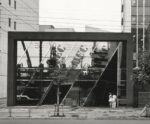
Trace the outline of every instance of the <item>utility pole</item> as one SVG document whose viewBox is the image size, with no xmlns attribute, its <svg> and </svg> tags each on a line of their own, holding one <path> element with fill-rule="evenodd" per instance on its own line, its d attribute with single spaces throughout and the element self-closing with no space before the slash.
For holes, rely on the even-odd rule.
<svg viewBox="0 0 150 124">
<path fill-rule="evenodd" d="M 143 0 L 143 53 L 145 50 L 145 0 Z"/>
<path fill-rule="evenodd" d="M 138 55 L 139 57 L 138 46 L 138 32 L 139 34 L 138 29 L 139 28 L 138 23 L 139 19 L 138 14 L 138 4 L 139 6 L 138 2 L 140 1 L 136 0 L 137 4 L 136 2 L 136 18 L 137 16 L 136 23 L 136 65 L 137 69 L 139 65 L 138 57 L 139 59 Z"/>
</svg>

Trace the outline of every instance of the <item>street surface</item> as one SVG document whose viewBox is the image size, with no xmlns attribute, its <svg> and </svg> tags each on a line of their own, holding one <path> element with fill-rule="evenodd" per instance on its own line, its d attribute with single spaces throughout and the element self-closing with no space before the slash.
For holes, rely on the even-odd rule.
<svg viewBox="0 0 150 124">
<path fill-rule="evenodd" d="M 150 120 L 51 120 L 45 119 L 47 120 L 41 119 L 36 120 L 34 119 L 14 119 L 2 120 L 1 118 L 0 123 L 1 124 L 149 124 L 150 122 Z"/>
</svg>

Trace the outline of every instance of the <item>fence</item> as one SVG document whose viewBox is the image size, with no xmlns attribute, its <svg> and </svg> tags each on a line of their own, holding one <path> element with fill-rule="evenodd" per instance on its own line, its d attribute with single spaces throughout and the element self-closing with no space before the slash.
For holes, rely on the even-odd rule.
<svg viewBox="0 0 150 124">
<path fill-rule="evenodd" d="M 63 118 L 80 118 L 85 119 L 87 118 L 87 114 L 84 110 L 79 112 L 76 112 L 72 110 L 68 109 L 64 109 L 63 106 L 60 106 L 59 116 L 57 116 L 55 107 L 51 108 L 52 107 L 48 108 L 43 108 L 45 109 L 41 108 L 17 108 L 9 107 L 4 109 L 0 109 L 0 118 L 58 118 L 56 117 Z"/>
</svg>

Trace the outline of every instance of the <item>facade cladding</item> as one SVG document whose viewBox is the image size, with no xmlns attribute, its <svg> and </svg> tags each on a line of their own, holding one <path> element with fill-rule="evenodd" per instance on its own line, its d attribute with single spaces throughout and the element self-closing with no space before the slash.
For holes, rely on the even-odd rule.
<svg viewBox="0 0 150 124">
<path fill-rule="evenodd" d="M 122 32 L 126 32 L 130 33 L 131 31 L 131 0 L 121 0 L 121 30 Z"/>
<path fill-rule="evenodd" d="M 8 31 L 38 31 L 39 29 L 39 0 L 0 0 L 0 98 L 3 98 L 7 96 L 7 58 L 8 46 L 7 48 L 8 40 Z"/>
<path fill-rule="evenodd" d="M 149 32 L 150 16 L 150 0 L 145 0 L 145 4 L 143 4 L 143 0 L 138 0 L 138 28 L 139 34 L 138 32 L 139 36 L 138 35 L 139 39 L 138 37 L 139 41 L 139 45 L 140 43 L 139 47 L 142 46 L 141 42 L 142 44 L 143 34 L 143 27 L 145 27 L 145 50 L 149 50 L 150 48 Z M 136 41 L 136 34 L 137 18 L 137 0 L 132 0 L 132 4 L 131 5 L 132 9 L 132 13 L 130 14 L 132 14 L 131 18 L 132 28 L 132 32 L 135 43 Z M 143 11 L 145 7 L 144 19 L 145 17 L 145 26 L 143 26 Z M 135 51 L 136 47 L 135 49 L 134 47 L 134 53 Z"/>
</svg>

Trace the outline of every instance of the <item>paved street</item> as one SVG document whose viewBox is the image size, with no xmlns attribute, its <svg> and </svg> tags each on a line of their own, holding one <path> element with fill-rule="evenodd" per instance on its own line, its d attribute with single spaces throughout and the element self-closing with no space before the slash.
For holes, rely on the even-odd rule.
<svg viewBox="0 0 150 124">
<path fill-rule="evenodd" d="M 21 119 L 22 120 L 18 119 L 17 120 L 11 119 L 7 119 L 9 120 L 0 120 L 0 124 L 11 124 L 9 123 L 14 124 L 149 124 L 150 121 L 148 120 L 40 120 L 42 119 L 38 120 L 32 119 L 27 120 Z"/>
</svg>

